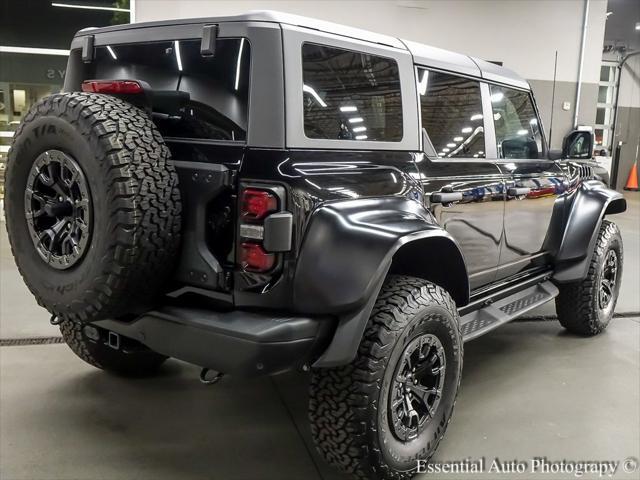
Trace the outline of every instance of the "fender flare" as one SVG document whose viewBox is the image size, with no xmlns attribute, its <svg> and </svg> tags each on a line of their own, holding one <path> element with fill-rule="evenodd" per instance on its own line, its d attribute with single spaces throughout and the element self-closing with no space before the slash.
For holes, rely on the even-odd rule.
<svg viewBox="0 0 640 480">
<path fill-rule="evenodd" d="M 575 192 L 573 200 L 567 205 L 566 220 L 562 237 L 555 260 L 556 267 L 553 280 L 560 284 L 580 281 L 586 277 L 593 253 L 603 218 L 607 215 L 621 213 L 626 211 L 626 200 L 622 194 L 608 188 L 601 182 L 593 180 L 583 182 Z"/>
<path fill-rule="evenodd" d="M 340 318 L 332 342 L 313 367 L 329 367 L 349 363 L 355 356 L 367 322 L 383 283 L 392 265 L 395 254 L 406 246 L 437 240 L 440 246 L 446 244 L 448 255 L 455 255 L 454 263 L 463 277 L 464 285 L 454 299 L 463 304 L 469 301 L 468 278 L 463 256 L 456 242 L 435 220 L 429 211 L 415 201 L 400 197 L 349 200 L 324 204 L 313 213 L 300 250 L 293 285 L 293 301 L 295 310 L 309 314 L 332 314 Z M 439 252 L 441 263 L 447 261 Z"/>
</svg>

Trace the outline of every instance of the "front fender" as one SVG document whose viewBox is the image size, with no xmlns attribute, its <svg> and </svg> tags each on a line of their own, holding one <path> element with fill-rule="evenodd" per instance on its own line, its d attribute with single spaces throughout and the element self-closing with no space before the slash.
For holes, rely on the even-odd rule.
<svg viewBox="0 0 640 480">
<path fill-rule="evenodd" d="M 377 295 L 377 289 L 388 272 L 395 252 L 408 242 L 429 237 L 441 237 L 455 245 L 454 240 L 436 222 L 431 213 L 416 201 L 398 197 L 349 200 L 324 204 L 314 212 L 304 238 L 295 273 L 293 299 L 296 310 L 312 314 L 341 313 L 351 311 L 363 306 L 371 297 Z"/>
<path fill-rule="evenodd" d="M 621 193 L 607 188 L 602 182 L 591 180 L 582 183 L 575 192 L 573 201 L 568 204 L 568 213 L 561 242 L 555 259 L 556 269 L 553 279 L 560 283 L 580 281 L 586 277 L 599 232 L 601 223 L 605 215 L 624 212 L 626 208 L 626 201 Z"/>
</svg>

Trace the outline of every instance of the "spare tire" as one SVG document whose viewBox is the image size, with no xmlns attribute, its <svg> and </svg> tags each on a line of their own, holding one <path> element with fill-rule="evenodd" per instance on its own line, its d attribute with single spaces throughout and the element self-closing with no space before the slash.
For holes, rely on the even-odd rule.
<svg viewBox="0 0 640 480">
<path fill-rule="evenodd" d="M 5 208 L 7 230 L 12 251 L 20 273 L 39 304 L 61 319 L 86 322 L 119 316 L 146 308 L 170 276 L 179 246 L 181 204 L 177 174 L 161 135 L 146 113 L 123 100 L 105 95 L 78 92 L 52 95 L 41 100 L 32 107 L 17 130 L 7 159 Z"/>
</svg>

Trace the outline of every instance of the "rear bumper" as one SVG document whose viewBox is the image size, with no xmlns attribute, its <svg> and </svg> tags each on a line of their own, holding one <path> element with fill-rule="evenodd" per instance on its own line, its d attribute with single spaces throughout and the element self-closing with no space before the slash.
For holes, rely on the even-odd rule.
<svg viewBox="0 0 640 480">
<path fill-rule="evenodd" d="M 94 325 L 136 340 L 159 353 L 227 374 L 250 376 L 270 374 L 302 366 L 313 361 L 327 346 L 335 329 L 335 322 L 329 318 L 314 318 L 266 315 L 240 311 L 220 312 L 196 308 L 174 307 L 164 307 L 144 314 L 132 321 L 107 320 L 97 321 Z"/>
</svg>

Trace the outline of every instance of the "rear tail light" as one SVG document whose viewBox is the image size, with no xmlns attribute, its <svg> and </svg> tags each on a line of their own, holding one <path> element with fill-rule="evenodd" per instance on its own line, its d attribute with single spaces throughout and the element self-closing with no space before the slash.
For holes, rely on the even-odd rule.
<svg viewBox="0 0 640 480">
<path fill-rule="evenodd" d="M 277 211 L 278 207 L 278 199 L 274 193 L 265 190 L 251 189 L 245 189 L 242 194 L 241 203 L 241 215 L 243 219 L 250 220 L 259 220 L 264 218 L 270 213 Z"/>
<path fill-rule="evenodd" d="M 143 93 L 143 89 L 139 82 L 131 80 L 87 80 L 82 83 L 82 92 L 113 94 L 134 94 Z"/>
<path fill-rule="evenodd" d="M 265 272 L 273 268 L 276 259 L 275 254 L 266 252 L 260 244 L 249 242 L 241 243 L 240 262 L 242 268 L 247 271 Z"/>
</svg>

